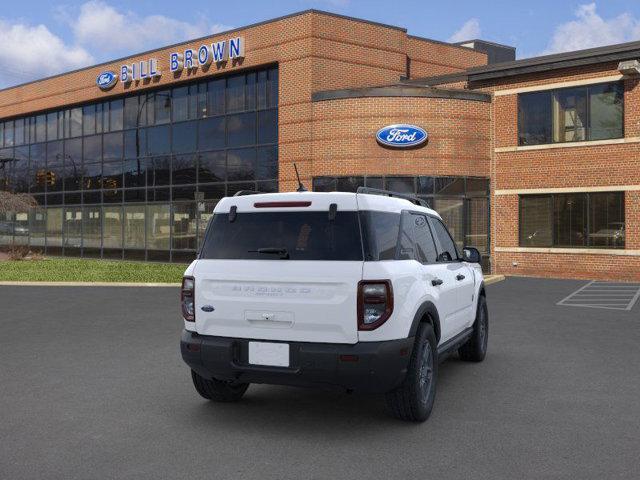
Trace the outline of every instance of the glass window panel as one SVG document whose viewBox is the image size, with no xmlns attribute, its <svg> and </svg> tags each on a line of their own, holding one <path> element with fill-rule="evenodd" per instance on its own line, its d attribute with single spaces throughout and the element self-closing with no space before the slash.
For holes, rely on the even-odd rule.
<svg viewBox="0 0 640 480">
<path fill-rule="evenodd" d="M 372 188 L 383 189 L 384 183 L 383 178 L 381 177 L 366 177 L 365 180 L 365 186 Z"/>
<path fill-rule="evenodd" d="M 124 154 L 125 158 L 133 158 L 147 155 L 146 140 L 147 129 L 137 129 L 124 132 Z"/>
<path fill-rule="evenodd" d="M 13 244 L 14 224 L 14 217 L 13 213 L 9 212 L 4 213 L 0 213 L 0 246 L 4 246 Z"/>
<path fill-rule="evenodd" d="M 170 246 L 170 229 L 171 225 L 169 204 L 160 204 L 156 205 L 146 205 L 147 224 L 146 228 L 147 236 L 147 248 L 151 250 L 168 250 Z"/>
<path fill-rule="evenodd" d="M 103 208 L 103 248 L 120 249 L 122 248 L 122 233 L 123 223 L 122 219 L 123 215 L 121 206 L 108 206 Z"/>
<path fill-rule="evenodd" d="M 167 89 L 167 91 L 156 92 L 154 95 L 154 124 L 160 124 L 169 123 L 171 116 L 171 102 L 170 93 Z"/>
<path fill-rule="evenodd" d="M 124 203 L 138 203 L 146 201 L 146 189 L 128 189 L 124 191 Z"/>
<path fill-rule="evenodd" d="M 547 91 L 522 94 L 518 95 L 518 133 L 519 145 L 532 145 L 550 143 L 552 138 L 551 92 Z"/>
<path fill-rule="evenodd" d="M 41 247 L 45 247 L 46 219 L 46 209 L 41 207 L 35 207 L 29 213 L 29 244 L 32 246 Z"/>
<path fill-rule="evenodd" d="M 256 114 L 252 112 L 250 113 L 246 113 L 227 116 L 227 145 L 230 147 L 237 147 L 251 145 L 255 144 L 256 140 Z"/>
<path fill-rule="evenodd" d="M 272 146 L 270 147 L 259 147 L 257 150 L 257 163 L 256 178 L 259 180 L 263 180 L 278 179 L 278 146 Z"/>
<path fill-rule="evenodd" d="M 147 202 L 164 202 L 170 200 L 170 190 L 167 186 L 166 188 L 156 188 L 147 190 Z"/>
<path fill-rule="evenodd" d="M 47 191 L 62 191 L 64 183 L 64 174 L 63 141 L 55 141 L 46 143 L 46 175 Z M 33 145 L 31 153 L 30 180 L 37 183 L 38 175 L 38 171 L 43 169 L 43 163 L 41 158 L 36 158 L 43 153 Z"/>
<path fill-rule="evenodd" d="M 359 187 L 364 186 L 364 177 L 350 176 L 348 177 L 341 177 L 337 178 L 337 190 L 343 192 L 356 192 Z"/>
<path fill-rule="evenodd" d="M 554 246 L 565 247 L 579 247 L 586 246 L 586 236 L 587 222 L 586 215 L 587 199 L 586 194 L 568 194 L 566 195 L 556 195 L 554 202 L 554 221 L 555 225 L 554 234 Z"/>
<path fill-rule="evenodd" d="M 29 190 L 30 179 L 29 178 L 29 145 L 15 148 L 14 155 L 15 163 L 14 161 L 12 179 L 13 187 L 16 193 L 27 193 Z"/>
<path fill-rule="evenodd" d="M 520 196 L 520 246 L 543 247 L 547 247 L 552 246 L 553 196 Z"/>
<path fill-rule="evenodd" d="M 256 87 L 257 103 L 257 108 L 262 109 L 267 108 L 268 102 L 267 103 L 268 71 L 266 70 L 262 70 L 257 73 L 257 83 Z"/>
<path fill-rule="evenodd" d="M 202 118 L 207 116 L 207 84 L 203 82 L 197 85 L 197 99 L 196 110 L 195 114 L 192 118 Z"/>
<path fill-rule="evenodd" d="M 413 225 L 415 244 L 415 258 L 422 263 L 436 263 L 437 253 L 434 239 L 432 235 L 430 226 L 426 216 L 422 215 L 413 215 L 412 213 L 409 217 Z"/>
<path fill-rule="evenodd" d="M 417 193 L 420 195 L 433 195 L 434 189 L 435 181 L 433 177 L 427 176 L 418 176 L 417 179 Z"/>
<path fill-rule="evenodd" d="M 58 116 L 57 112 L 47 113 L 47 140 L 51 141 L 58 139 Z"/>
<path fill-rule="evenodd" d="M 4 122 L 4 145 L 5 147 L 9 147 L 14 145 L 14 121 Z"/>
<path fill-rule="evenodd" d="M 595 140 L 617 138 L 623 137 L 623 101 L 624 95 L 622 83 L 610 83 L 594 86 L 589 88 L 590 114 L 590 131 L 589 140 Z"/>
<path fill-rule="evenodd" d="M 414 186 L 414 177 L 386 177 L 386 189 L 394 192 L 403 193 L 415 193 Z"/>
<path fill-rule="evenodd" d="M 126 205 L 124 208 L 124 247 L 131 249 L 145 249 L 145 206 L 137 206 Z"/>
<path fill-rule="evenodd" d="M 250 72 L 246 74 L 245 102 L 245 108 L 248 110 L 256 110 L 256 72 Z"/>
<path fill-rule="evenodd" d="M 124 107 L 122 98 L 117 100 L 114 100 L 109 103 L 109 131 L 118 131 L 123 129 L 123 111 Z"/>
<path fill-rule="evenodd" d="M 65 192 L 63 197 L 64 199 L 64 204 L 69 205 L 74 205 L 82 203 L 81 198 L 83 197 L 82 196 L 81 192 Z"/>
<path fill-rule="evenodd" d="M 489 253 L 488 236 L 489 210 L 488 203 L 488 198 L 473 198 L 468 201 L 467 228 L 465 234 L 465 246 L 472 246 L 476 248 L 482 253 Z"/>
<path fill-rule="evenodd" d="M 196 245 L 197 222 L 196 220 L 196 207 L 195 203 L 178 203 L 173 205 L 173 221 L 172 248 L 179 250 L 196 250 Z"/>
<path fill-rule="evenodd" d="M 214 117 L 210 118 L 199 120 L 198 131 L 198 150 L 211 150 L 223 148 L 225 147 L 225 138 L 226 134 L 225 129 L 225 117 Z"/>
<path fill-rule="evenodd" d="M 62 247 L 63 215 L 63 209 L 58 207 L 56 208 L 48 208 L 46 216 L 46 242 L 47 246 Z"/>
<path fill-rule="evenodd" d="M 612 193 L 598 193 L 589 195 L 589 216 L 590 220 L 589 245 L 593 247 L 616 248 L 625 248 L 625 219 L 624 192 L 614 192 Z"/>
<path fill-rule="evenodd" d="M 49 179 L 48 173 L 49 169 L 47 165 L 47 144 L 34 144 L 30 146 L 29 187 L 32 193 L 44 192 L 48 187 L 47 183 L 53 183 Z M 61 153 L 52 146 L 51 156 L 52 164 L 58 166 L 54 158 Z M 51 186 L 53 191 L 60 190 L 57 177 L 55 183 Z M 0 157 L 3 155 L 0 152 Z"/>
<path fill-rule="evenodd" d="M 198 93 L 198 85 L 194 84 L 189 86 L 188 107 L 188 119 L 195 119 L 199 118 L 198 109 L 198 102 L 199 98 Z"/>
<path fill-rule="evenodd" d="M 223 181 L 226 179 L 226 154 L 223 150 L 219 152 L 207 152 L 199 154 L 198 158 L 199 164 L 198 166 L 199 170 L 199 183 L 205 183 Z"/>
<path fill-rule="evenodd" d="M 4 145 L 4 123 L 0 123 L 0 147 L 1 149 Z"/>
<path fill-rule="evenodd" d="M 123 135 L 122 131 L 117 133 L 111 133 L 103 135 L 103 156 L 104 160 L 119 159 L 123 158 Z"/>
<path fill-rule="evenodd" d="M 103 163 L 102 180 L 102 188 L 111 190 L 121 188 L 122 186 L 123 166 L 122 161 L 106 161 Z"/>
<path fill-rule="evenodd" d="M 82 216 L 83 226 L 82 224 L 83 232 L 83 248 L 101 248 L 102 230 L 102 212 L 100 206 L 93 206 L 91 207 L 84 207 Z"/>
<path fill-rule="evenodd" d="M 435 195 L 463 195 L 465 191 L 464 177 L 435 177 Z"/>
<path fill-rule="evenodd" d="M 227 186 L 227 196 L 233 196 L 236 192 L 244 190 L 256 190 L 257 187 L 255 182 L 237 182 L 233 183 L 229 183 Z"/>
<path fill-rule="evenodd" d="M 270 110 L 262 111 L 258 112 L 258 138 L 257 140 L 258 144 L 273 143 L 278 143 L 277 110 L 272 109 Z"/>
<path fill-rule="evenodd" d="M 83 163 L 83 190 L 101 189 L 102 163 Z"/>
<path fill-rule="evenodd" d="M 95 105 L 96 113 L 95 111 L 96 129 L 96 133 L 103 133 L 104 131 L 108 131 L 109 120 L 108 115 L 108 103 L 100 103 Z"/>
<path fill-rule="evenodd" d="M 47 127 L 46 114 L 36 116 L 36 142 L 42 142 L 46 141 L 46 133 Z M 16 135 L 18 132 L 17 127 L 16 129 Z M 16 122 L 16 127 L 18 126 L 18 122 Z M 23 132 L 24 135 L 24 129 Z"/>
<path fill-rule="evenodd" d="M 172 190 L 172 197 L 171 197 L 173 201 L 180 200 L 195 200 L 196 186 L 188 186 L 186 187 L 173 187 Z"/>
<path fill-rule="evenodd" d="M 466 178 L 466 190 L 467 196 L 489 196 L 489 179 L 477 178 Z"/>
<path fill-rule="evenodd" d="M 269 181 L 258 181 L 257 184 L 257 190 L 261 192 L 268 193 L 277 193 L 278 191 L 278 181 L 276 180 L 273 180 Z"/>
<path fill-rule="evenodd" d="M 96 118 L 95 105 L 90 105 L 83 107 L 83 135 L 94 135 L 96 132 Z"/>
<path fill-rule="evenodd" d="M 314 177 L 313 179 L 312 190 L 316 192 L 328 192 L 337 191 L 337 182 L 336 178 L 332 177 Z"/>
<path fill-rule="evenodd" d="M 245 108 L 245 75 L 235 75 L 227 78 L 226 99 L 226 112 L 234 112 L 243 111 Z"/>
<path fill-rule="evenodd" d="M 144 187 L 146 184 L 146 166 L 149 161 L 142 159 L 130 159 L 124 161 L 124 165 L 123 169 L 124 173 L 124 187 Z"/>
<path fill-rule="evenodd" d="M 103 193 L 103 202 L 106 203 L 122 203 L 122 200 L 123 194 L 122 190 L 104 190 Z"/>
<path fill-rule="evenodd" d="M 197 170 L 196 161 L 196 155 L 192 154 L 190 155 L 178 155 L 173 157 L 172 162 L 172 184 L 196 184 L 196 174 Z"/>
<path fill-rule="evenodd" d="M 14 145 L 23 145 L 25 142 L 25 119 L 16 119 L 14 122 Z M 45 139 L 39 140 L 37 141 L 43 141 L 47 138 L 45 134 Z M 40 117 L 44 118 L 44 115 L 40 116 Z"/>
<path fill-rule="evenodd" d="M 28 211 L 19 211 L 21 212 L 16 212 L 13 218 L 14 219 L 13 230 L 13 241 L 14 245 L 28 245 L 29 241 L 29 215 Z"/>
<path fill-rule="evenodd" d="M 152 127 L 147 129 L 147 133 L 148 151 L 149 155 L 157 155 L 170 153 L 170 142 L 171 138 L 170 133 L 170 127 L 167 125 L 163 126 Z"/>
<path fill-rule="evenodd" d="M 256 152 L 255 148 L 246 148 L 248 149 L 232 150 L 228 151 L 227 160 L 227 173 L 229 181 L 236 181 L 255 180 L 256 166 Z"/>
<path fill-rule="evenodd" d="M 174 88 L 172 92 L 172 113 L 174 122 L 187 120 L 189 118 L 188 111 L 188 99 L 189 87 L 185 85 L 184 87 Z"/>
<path fill-rule="evenodd" d="M 185 122 L 173 124 L 172 129 L 172 148 L 174 153 L 186 153 L 196 151 L 197 133 L 197 121 L 191 121 L 189 122 Z"/>
<path fill-rule="evenodd" d="M 84 137 L 83 142 L 83 161 L 86 163 L 98 162 L 102 160 L 102 135 L 96 135 Z"/>
<path fill-rule="evenodd" d="M 123 128 L 127 129 L 134 128 L 138 127 L 138 115 L 139 111 L 138 96 L 134 95 L 125 98 L 124 101 L 123 124 Z"/>
<path fill-rule="evenodd" d="M 100 204 L 102 201 L 102 193 L 99 191 L 86 191 L 82 193 L 82 197 L 83 203 L 88 204 Z"/>
<path fill-rule="evenodd" d="M 268 77 L 268 107 L 278 107 L 278 74 L 279 76 L 278 68 L 273 68 L 269 70 Z"/>
<path fill-rule="evenodd" d="M 77 137 L 82 135 L 82 108 L 78 107 L 79 108 L 74 108 L 69 111 L 69 137 Z"/>
<path fill-rule="evenodd" d="M 207 227 L 210 220 L 213 216 L 213 211 L 217 202 L 212 202 L 202 202 L 198 204 L 198 210 L 196 214 L 198 221 L 198 229 L 197 248 L 199 249 L 203 242 L 205 232 Z"/>
<path fill-rule="evenodd" d="M 79 139 L 65 140 L 64 145 L 64 186 L 65 190 L 79 190 L 81 187 L 82 165 L 82 139 L 78 138 Z"/>
<path fill-rule="evenodd" d="M 198 192 L 202 192 L 205 199 L 218 199 L 222 198 L 226 196 L 226 185 L 223 183 L 216 183 L 218 184 L 198 185 Z"/>
<path fill-rule="evenodd" d="M 434 208 L 440 215 L 456 244 L 461 250 L 464 245 L 464 203 L 463 199 L 444 199 L 435 197 L 434 202 Z"/>
<path fill-rule="evenodd" d="M 64 231 L 63 229 L 64 246 L 72 248 L 82 248 L 82 207 L 65 207 L 64 212 Z"/>
<path fill-rule="evenodd" d="M 207 87 L 208 92 L 207 109 L 207 115 L 211 116 L 223 114 L 225 111 L 225 87 L 226 81 L 223 79 L 219 79 L 208 82 Z"/>
<path fill-rule="evenodd" d="M 588 124 L 587 111 L 587 87 L 577 88 L 563 89 L 555 92 L 553 96 L 552 108 L 553 114 L 553 142 L 567 142 L 582 141 L 586 140 L 586 132 Z"/>
<path fill-rule="evenodd" d="M 61 194 L 55 193 L 57 194 L 47 194 L 46 197 L 46 203 L 48 206 L 55 205 L 61 205 L 63 202 L 63 195 Z"/>
<path fill-rule="evenodd" d="M 147 171 L 147 179 L 148 185 L 158 186 L 159 185 L 170 185 L 171 159 L 169 156 L 161 156 L 150 159 L 149 167 Z"/>
</svg>

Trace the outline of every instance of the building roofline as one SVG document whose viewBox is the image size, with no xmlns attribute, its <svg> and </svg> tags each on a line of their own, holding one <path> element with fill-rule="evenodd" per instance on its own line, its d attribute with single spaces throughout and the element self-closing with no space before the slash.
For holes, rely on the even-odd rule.
<svg viewBox="0 0 640 480">
<path fill-rule="evenodd" d="M 380 87 L 371 87 L 348 89 L 331 90 L 315 92 L 312 95 L 312 101 L 317 102 L 357 98 L 378 97 L 407 97 L 455 99 L 472 101 L 491 102 L 491 95 L 486 93 L 465 90 L 449 89 L 442 89 L 422 86 L 398 84 Z"/>
<path fill-rule="evenodd" d="M 487 80 L 519 75 L 592 64 L 617 61 L 640 56 L 640 41 L 631 42 L 587 49 L 535 57 L 519 60 L 471 68 L 467 70 L 469 81 L 476 81 Z"/>
<path fill-rule="evenodd" d="M 484 40 L 485 39 L 473 38 L 475 39 L 470 39 L 465 41 L 452 43 L 452 45 L 464 46 L 464 44 L 476 42 L 482 42 L 482 43 L 502 48 L 507 48 L 512 50 L 516 50 L 516 47 L 509 45 L 503 44 L 496 42 Z M 467 48 L 472 48 L 470 47 L 464 47 Z"/>
<path fill-rule="evenodd" d="M 408 34 L 407 37 L 414 39 L 442 45 L 457 48 L 468 50 L 477 51 L 474 48 L 461 45 L 457 43 L 451 43 L 444 41 L 421 36 L 414 35 Z M 485 53 L 483 52 L 477 52 L 480 53 Z"/>
<path fill-rule="evenodd" d="M 132 57 L 137 57 L 153 53 L 158 51 L 204 40 L 215 36 L 219 36 L 284 20 L 286 19 L 309 14 L 316 14 L 334 17 L 357 22 L 397 30 L 406 33 L 408 29 L 401 27 L 387 24 L 316 9 L 308 9 L 295 12 L 267 20 L 257 22 L 219 32 L 214 32 L 210 34 L 193 39 L 186 39 L 183 41 L 168 45 L 158 47 L 144 51 L 130 54 L 126 56 L 82 67 L 72 70 L 14 85 L 0 89 L 1 92 L 60 77 L 118 62 L 121 62 Z"/>
<path fill-rule="evenodd" d="M 467 71 L 462 71 L 460 72 L 451 73 L 427 77 L 409 78 L 401 78 L 401 83 L 406 85 L 423 86 L 430 86 L 462 81 L 466 81 L 468 77 Z"/>
</svg>

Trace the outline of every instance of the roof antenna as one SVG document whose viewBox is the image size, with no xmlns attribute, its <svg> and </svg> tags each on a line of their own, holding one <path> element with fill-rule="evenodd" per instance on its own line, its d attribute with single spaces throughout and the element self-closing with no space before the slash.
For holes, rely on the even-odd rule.
<svg viewBox="0 0 640 480">
<path fill-rule="evenodd" d="M 294 162 L 293 164 L 295 171 L 297 179 L 299 185 L 297 189 L 297 192 L 306 192 L 308 191 L 305 187 L 301 181 L 297 167 L 296 163 Z"/>
</svg>

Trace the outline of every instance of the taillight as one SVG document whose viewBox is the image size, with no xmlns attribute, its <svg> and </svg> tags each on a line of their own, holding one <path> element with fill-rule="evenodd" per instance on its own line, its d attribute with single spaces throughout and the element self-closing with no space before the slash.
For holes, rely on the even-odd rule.
<svg viewBox="0 0 640 480">
<path fill-rule="evenodd" d="M 195 279 L 192 277 L 187 277 L 183 277 L 181 292 L 181 304 L 182 312 L 184 320 L 195 322 Z"/>
<path fill-rule="evenodd" d="M 373 330 L 379 327 L 390 317 L 393 310 L 393 296 L 392 285 L 389 280 L 375 280 L 371 281 L 361 281 L 358 285 L 358 330 Z"/>
</svg>

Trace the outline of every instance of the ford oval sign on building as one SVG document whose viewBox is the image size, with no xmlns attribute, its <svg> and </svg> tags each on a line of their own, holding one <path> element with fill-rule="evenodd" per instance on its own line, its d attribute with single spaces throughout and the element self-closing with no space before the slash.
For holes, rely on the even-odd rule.
<svg viewBox="0 0 640 480">
<path fill-rule="evenodd" d="M 380 129 L 376 135 L 377 141 L 383 145 L 395 148 L 407 148 L 416 147 L 427 141 L 428 136 L 427 132 L 423 129 L 414 125 L 404 124 L 396 124 L 394 125 L 390 125 Z"/>
<path fill-rule="evenodd" d="M 97 77 L 96 82 L 97 86 L 102 90 L 107 90 L 113 87 L 116 83 L 118 79 L 117 75 L 114 72 L 108 71 L 102 73 Z"/>
</svg>

